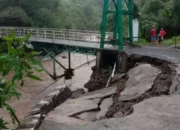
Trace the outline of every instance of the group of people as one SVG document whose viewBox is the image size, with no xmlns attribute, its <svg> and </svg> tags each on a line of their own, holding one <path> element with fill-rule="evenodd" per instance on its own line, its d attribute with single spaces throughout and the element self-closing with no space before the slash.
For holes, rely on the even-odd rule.
<svg viewBox="0 0 180 130">
<path fill-rule="evenodd" d="M 164 37 L 166 34 L 165 30 L 162 28 L 161 29 L 159 33 L 158 34 L 157 36 L 157 30 L 154 26 L 150 31 L 149 33 L 151 37 L 151 42 L 154 43 L 157 41 L 157 38 L 160 45 L 161 44 L 164 38 Z"/>
</svg>

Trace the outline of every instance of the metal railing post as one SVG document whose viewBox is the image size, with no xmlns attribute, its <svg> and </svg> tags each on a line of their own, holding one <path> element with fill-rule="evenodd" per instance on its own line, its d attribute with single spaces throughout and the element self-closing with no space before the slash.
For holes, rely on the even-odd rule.
<svg viewBox="0 0 180 130">
<path fill-rule="evenodd" d="M 64 35 L 66 35 L 66 31 L 63 31 L 63 39 L 64 41 L 66 36 Z"/>
<path fill-rule="evenodd" d="M 92 37 L 91 36 L 92 36 L 90 32 L 89 34 L 90 34 L 90 43 L 92 41 Z"/>
<path fill-rule="evenodd" d="M 21 34 L 21 28 L 19 31 L 19 36 L 23 36 Z"/>
<path fill-rule="evenodd" d="M 78 33 L 78 39 L 76 40 L 80 41 L 81 39 L 80 34 L 79 36 L 79 31 Z"/>
<path fill-rule="evenodd" d="M 53 41 L 55 38 L 55 31 L 54 30 L 52 31 L 53 35 L 52 33 L 53 37 Z"/>
<path fill-rule="evenodd" d="M 0 27 L 0 37 L 2 37 L 2 32 Z"/>
<path fill-rule="evenodd" d="M 38 33 L 38 29 L 36 28 L 35 32 L 36 30 L 35 35 L 36 40 L 37 42 Z"/>
<path fill-rule="evenodd" d="M 46 38 L 46 30 L 44 30 L 44 38 Z"/>
</svg>

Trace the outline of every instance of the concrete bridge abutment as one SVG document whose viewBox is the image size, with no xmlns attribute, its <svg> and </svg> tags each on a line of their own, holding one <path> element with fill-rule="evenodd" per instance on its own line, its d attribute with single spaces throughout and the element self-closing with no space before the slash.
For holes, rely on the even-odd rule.
<svg viewBox="0 0 180 130">
<path fill-rule="evenodd" d="M 116 71 L 121 72 L 119 73 L 123 73 L 127 71 L 127 66 L 128 54 L 127 56 L 126 52 L 122 51 L 112 50 L 99 50 L 98 52 L 97 50 L 96 58 L 97 56 L 96 61 L 96 67 L 101 70 L 102 69 L 108 69 L 113 68 L 115 63 L 116 63 Z"/>
</svg>

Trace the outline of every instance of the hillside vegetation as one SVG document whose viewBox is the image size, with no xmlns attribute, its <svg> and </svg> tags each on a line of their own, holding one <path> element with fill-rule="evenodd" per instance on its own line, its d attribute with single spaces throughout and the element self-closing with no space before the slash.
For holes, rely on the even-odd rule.
<svg viewBox="0 0 180 130">
<path fill-rule="evenodd" d="M 134 0 L 139 9 L 140 13 L 140 19 L 141 31 L 142 35 L 146 34 L 153 25 L 159 29 L 163 27 L 168 33 L 168 35 L 166 36 L 170 37 L 176 34 L 179 34 L 180 32 L 180 28 L 179 24 L 180 18 L 180 1 L 178 0 Z"/>
<path fill-rule="evenodd" d="M 25 26 L 46 27 L 55 28 L 80 29 L 86 29 L 95 30 L 99 27 L 101 19 L 102 7 L 102 0 L 29 0 L 0 0 L 0 23 L 1 25 L 18 26 Z"/>
<path fill-rule="evenodd" d="M 100 28 L 103 5 L 103 0 L 0 0 L 0 26 L 4 25 L 5 26 L 29 26 L 40 27 L 55 28 L 72 29 L 95 30 L 99 30 Z M 134 12 L 134 16 L 139 18 L 140 22 L 140 32 L 143 37 L 147 35 L 147 33 L 152 26 L 156 26 L 159 29 L 163 27 L 168 33 L 167 37 L 170 37 L 180 33 L 180 28 L 179 24 L 180 18 L 180 0 L 134 0 L 135 5 Z M 108 25 L 108 31 L 113 29 L 113 25 L 113 21 L 110 17 L 110 25 Z M 126 23 L 123 25 L 128 26 Z"/>
</svg>

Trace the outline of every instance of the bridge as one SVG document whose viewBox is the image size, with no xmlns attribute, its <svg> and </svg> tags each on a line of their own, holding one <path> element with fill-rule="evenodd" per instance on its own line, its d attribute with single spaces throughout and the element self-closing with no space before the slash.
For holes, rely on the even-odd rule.
<svg viewBox="0 0 180 130">
<path fill-rule="evenodd" d="M 30 40 L 34 46 L 36 50 L 40 50 L 41 51 L 43 50 L 57 54 L 63 51 L 74 52 L 89 54 L 95 54 L 96 50 L 100 49 L 123 50 L 123 16 L 127 16 L 129 20 L 128 24 L 129 36 L 128 38 L 130 42 L 132 42 L 133 34 L 133 0 L 104 0 L 103 14 L 102 16 L 101 31 L 95 31 L 73 30 L 68 30 L 66 29 L 64 30 L 44 28 L 44 29 L 40 28 L 10 27 L 0 27 L 0 37 L 10 34 L 11 31 L 15 32 L 16 36 L 22 37 L 28 34 L 28 33 L 32 33 L 31 34 Z M 114 26 L 112 30 L 114 32 L 107 32 L 108 16 L 110 14 L 114 16 L 114 18 L 113 23 L 109 23 Z"/>
<path fill-rule="evenodd" d="M 97 50 L 100 50 L 101 32 L 97 31 L 75 30 L 59 29 L 45 28 L 41 28 L 19 27 L 0 27 L 0 37 L 2 37 L 8 35 L 13 31 L 17 37 L 23 37 L 30 33 L 31 35 L 29 40 L 37 51 L 42 51 L 46 54 L 45 55 L 42 59 L 48 56 L 52 57 L 54 62 L 55 59 L 56 61 L 55 56 L 62 52 L 73 52 L 77 53 L 86 54 L 96 55 Z M 159 48 L 135 47 L 137 48 L 129 47 L 125 47 L 124 50 L 131 53 L 143 55 L 151 56 L 167 60 L 176 61 L 180 62 L 180 51 L 175 49 L 165 48 Z M 106 32 L 106 35 L 104 49 L 111 50 L 118 50 L 118 46 L 116 45 L 111 44 L 111 39 L 114 33 L 110 32 Z M 59 63 L 57 64 L 59 64 L 64 68 L 66 68 Z"/>
<path fill-rule="evenodd" d="M 60 29 L 46 28 L 40 28 L 20 27 L 0 27 L 0 37 L 2 37 L 8 35 L 13 31 L 17 37 L 23 37 L 30 33 L 31 35 L 29 40 L 31 41 L 34 46 L 36 50 L 41 50 L 39 51 L 45 50 L 51 52 L 56 52 L 56 54 L 63 52 L 74 52 L 84 54 L 91 54 L 95 55 L 97 50 L 101 49 L 100 46 L 100 41 L 101 33 L 98 31 L 75 30 Z M 125 47 L 124 50 L 132 53 L 137 54 L 143 55 L 152 56 L 163 59 L 168 60 L 180 61 L 180 51 L 176 49 L 170 48 L 150 47 L 135 47 L 137 48 L 131 47 Z M 107 36 L 105 40 L 106 43 L 104 49 L 117 50 L 119 50 L 118 49 L 117 45 L 113 45 L 109 43 L 114 33 L 110 32 L 106 32 L 106 36 Z"/>
<path fill-rule="evenodd" d="M 104 10 L 102 24 L 102 28 L 101 32 L 99 31 L 74 30 L 62 29 L 45 28 L 23 27 L 0 27 L 0 37 L 7 36 L 13 31 L 17 37 L 22 38 L 27 35 L 31 33 L 29 40 L 33 45 L 36 51 L 42 51 L 44 55 L 41 60 L 47 57 L 51 57 L 53 64 L 53 72 L 52 74 L 44 68 L 46 72 L 52 79 L 56 80 L 64 76 L 66 79 L 70 79 L 73 75 L 74 70 L 71 66 L 71 57 L 70 53 L 72 52 L 84 54 L 89 54 L 96 55 L 97 50 L 106 50 L 121 51 L 123 50 L 135 54 L 150 56 L 175 62 L 180 62 L 180 51 L 178 50 L 167 48 L 148 48 L 144 47 L 140 48 L 139 47 L 135 48 L 123 48 L 123 33 L 122 35 L 123 30 L 122 15 L 124 14 L 129 15 L 129 36 L 128 40 L 132 43 L 133 34 L 132 27 L 132 0 L 117 0 L 117 4 L 115 0 L 104 0 Z M 115 14 L 115 24 L 113 32 L 106 32 L 107 22 L 107 13 Z M 69 63 L 68 67 L 64 66 L 58 61 L 55 56 L 62 52 L 68 52 L 68 59 Z M 56 75 L 56 63 L 61 66 L 65 70 L 63 75 Z M 112 3 L 116 6 L 116 10 L 108 10 Z M 123 5 L 123 1 L 127 6 L 127 10 L 124 10 Z"/>
<path fill-rule="evenodd" d="M 97 31 L 76 30 L 59 29 L 43 28 L 37 28 L 19 27 L 0 27 L 0 37 L 9 35 L 13 31 L 17 37 L 24 37 L 29 34 L 31 34 L 29 39 L 35 48 L 36 50 L 40 50 L 41 51 L 44 49 L 51 51 L 56 52 L 56 54 L 63 51 L 71 52 L 75 52 L 85 54 L 91 54 L 95 55 L 96 51 L 96 50 L 100 49 L 100 42 L 101 32 Z M 105 44 L 104 49 L 109 49 L 118 50 L 118 46 L 112 46 L 112 44 L 108 44 L 113 35 L 113 33 L 111 32 L 106 32 L 106 37 L 105 41 L 107 44 Z"/>
<path fill-rule="evenodd" d="M 65 74 L 58 76 L 56 74 L 56 70 L 55 63 L 59 64 L 63 69 L 64 67 L 65 73 L 72 75 L 72 74 L 73 69 L 71 67 L 71 57 L 70 53 L 74 52 L 77 53 L 92 55 L 96 55 L 97 50 L 101 50 L 100 46 L 101 46 L 100 42 L 101 38 L 101 33 L 97 31 L 74 30 L 61 29 L 43 28 L 39 28 L 19 27 L 0 27 L 0 37 L 7 36 L 11 34 L 13 32 L 17 37 L 22 38 L 30 34 L 29 40 L 33 46 L 35 50 L 41 52 L 42 56 L 41 60 L 48 57 L 52 58 L 53 66 L 53 74 L 49 73 L 44 67 L 44 69 L 49 75 L 51 77 L 56 80 L 56 79 L 67 75 Z M 60 54 L 62 52 L 67 52 L 69 53 L 68 57 L 69 63 L 68 69 L 60 63 L 60 62 L 56 60 L 56 55 Z M 106 32 L 106 33 L 105 44 L 103 49 L 118 50 L 118 46 L 112 45 L 110 41 L 114 33 L 110 32 Z"/>
</svg>

